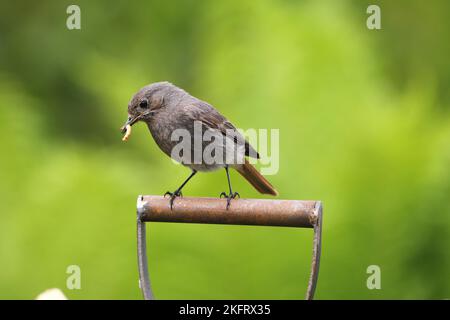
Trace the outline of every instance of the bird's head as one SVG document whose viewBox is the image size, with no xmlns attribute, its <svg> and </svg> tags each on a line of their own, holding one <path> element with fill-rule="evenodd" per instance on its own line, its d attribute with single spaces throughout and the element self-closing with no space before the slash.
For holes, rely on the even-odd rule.
<svg viewBox="0 0 450 320">
<path fill-rule="evenodd" d="M 131 126 L 139 121 L 149 121 L 154 114 L 164 107 L 164 98 L 175 86 L 168 82 L 158 82 L 146 86 L 139 90 L 132 98 L 128 105 L 128 118 L 124 125 L 121 129 L 123 134 L 126 130 L 126 126 L 129 125 Z"/>
</svg>

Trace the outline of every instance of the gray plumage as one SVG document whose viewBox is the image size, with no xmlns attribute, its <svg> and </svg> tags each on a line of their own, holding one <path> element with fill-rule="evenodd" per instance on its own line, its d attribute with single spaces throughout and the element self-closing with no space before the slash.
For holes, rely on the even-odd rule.
<svg viewBox="0 0 450 320">
<path fill-rule="evenodd" d="M 277 191 L 273 187 L 245 158 L 247 156 L 259 158 L 259 154 L 255 150 L 236 129 L 234 125 L 223 116 L 210 104 L 194 97 L 185 91 L 168 82 L 157 82 L 144 87 L 135 94 L 128 105 L 128 119 L 124 127 L 130 126 L 139 121 L 145 122 L 159 148 L 170 157 L 188 167 L 192 168 L 192 173 L 184 183 L 175 191 L 166 193 L 171 195 L 170 205 L 172 206 L 175 198 L 181 194 L 181 190 L 197 171 L 209 171 L 225 167 L 227 175 L 229 188 L 229 194 L 225 194 L 227 198 L 227 209 L 231 200 L 239 194 L 232 191 L 228 170 L 229 166 L 235 169 L 261 193 L 266 194 L 277 195 Z M 182 133 L 187 133 L 183 137 Z"/>
<path fill-rule="evenodd" d="M 156 143 L 163 152 L 187 166 L 198 171 L 208 171 L 220 168 L 227 164 L 231 166 L 244 163 L 244 156 L 259 158 L 258 153 L 244 138 L 228 120 L 209 104 L 192 96 L 182 89 L 168 82 L 157 82 L 144 87 L 135 94 L 129 104 L 128 109 L 130 115 L 141 112 L 139 102 L 146 98 L 149 103 L 149 116 L 143 118 L 147 125 Z M 194 158 L 196 145 L 201 146 L 194 140 L 201 141 L 201 137 L 194 135 L 194 124 L 196 120 L 202 124 L 201 132 L 203 136 L 208 129 L 212 137 L 210 141 L 203 141 L 202 150 L 212 143 L 223 150 L 221 163 L 207 163 L 204 158 Z M 191 152 L 178 157 L 172 153 L 179 140 L 174 140 L 173 131 L 183 129 L 189 131 L 191 138 Z M 202 154 L 201 149 L 197 154 Z"/>
</svg>

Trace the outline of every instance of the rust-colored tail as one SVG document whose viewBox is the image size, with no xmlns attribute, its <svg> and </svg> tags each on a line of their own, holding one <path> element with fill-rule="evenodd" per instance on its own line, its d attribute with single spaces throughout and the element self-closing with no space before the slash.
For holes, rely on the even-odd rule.
<svg viewBox="0 0 450 320">
<path fill-rule="evenodd" d="M 251 164 L 250 164 L 246 158 L 245 164 L 236 167 L 237 171 L 258 191 L 263 194 L 268 194 L 276 196 L 278 193 L 266 178 L 258 172 L 256 168 Z"/>
</svg>

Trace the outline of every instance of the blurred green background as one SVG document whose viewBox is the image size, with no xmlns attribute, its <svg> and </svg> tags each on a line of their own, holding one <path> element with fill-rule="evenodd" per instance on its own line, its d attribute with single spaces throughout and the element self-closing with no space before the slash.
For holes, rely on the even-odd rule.
<svg viewBox="0 0 450 320">
<path fill-rule="evenodd" d="M 0 168 L 0 298 L 30 299 L 49 287 L 60 287 L 70 299 L 140 299 L 135 248 L 135 209 L 137 194 L 162 194 L 177 187 L 190 171 L 171 162 L 157 147 L 143 124 L 137 125 L 129 142 L 123 144 L 118 128 L 124 123 L 128 100 L 142 85 L 167 79 L 203 100 L 209 101 L 240 128 L 280 128 L 280 169 L 277 175 L 268 177 L 284 199 L 316 199 L 324 201 L 323 253 L 316 298 L 321 299 L 450 298 L 450 61 L 450 1 L 237 1 L 43 1 L 3 1 L 0 5 L 0 121 L 2 126 Z M 312 231 L 283 228 L 165 224 L 149 225 L 149 262 L 155 294 L 160 299 L 238 298 L 303 299 L 310 267 Z M 226 187 L 225 173 L 200 174 L 184 189 L 185 196 L 218 196 Z M 81 7 L 81 30 L 66 30 L 67 6 L 74 3 Z M 367 5 L 381 5 L 382 30 L 367 30 Z M 66 268 L 73 264 L 81 266 L 81 290 L 66 289 Z M 380 265 L 382 290 L 367 290 L 368 265 Z M 234 187 L 245 197 L 261 197 L 233 171 Z"/>
</svg>

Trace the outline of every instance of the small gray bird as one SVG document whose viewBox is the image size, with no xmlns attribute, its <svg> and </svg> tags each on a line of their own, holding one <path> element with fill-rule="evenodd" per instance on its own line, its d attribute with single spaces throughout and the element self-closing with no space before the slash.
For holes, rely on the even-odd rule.
<svg viewBox="0 0 450 320">
<path fill-rule="evenodd" d="M 259 154 L 255 150 L 226 118 L 219 113 L 213 106 L 192 96 L 180 88 L 168 82 L 159 82 L 145 86 L 134 95 L 128 105 L 128 119 L 122 128 L 122 133 L 128 132 L 125 139 L 127 139 L 133 124 L 139 121 L 146 123 L 155 141 L 161 150 L 172 158 L 191 169 L 193 173 L 173 192 L 166 192 L 170 197 L 170 207 L 172 208 L 175 198 L 182 195 L 181 190 L 192 177 L 199 171 L 205 172 L 222 168 L 226 169 L 229 193 L 221 192 L 220 197 L 224 196 L 227 200 L 227 209 L 229 208 L 231 200 L 240 195 L 236 192 L 233 192 L 229 174 L 229 166 L 235 169 L 257 190 L 263 194 L 278 195 L 277 191 L 248 161 L 245 157 L 259 158 Z M 181 136 L 186 139 L 180 144 Z"/>
</svg>

